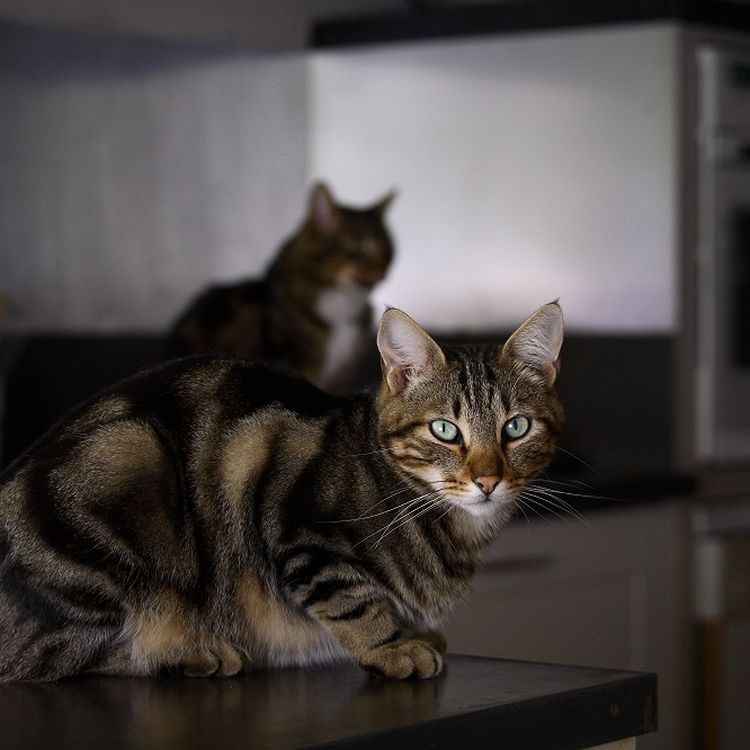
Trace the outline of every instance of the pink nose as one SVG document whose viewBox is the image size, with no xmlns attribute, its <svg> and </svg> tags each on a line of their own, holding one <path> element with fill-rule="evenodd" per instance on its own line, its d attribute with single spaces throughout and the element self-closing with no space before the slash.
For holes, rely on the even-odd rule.
<svg viewBox="0 0 750 750">
<path fill-rule="evenodd" d="M 493 476 L 483 476 L 474 478 L 474 482 L 486 495 L 490 495 L 501 481 L 499 476 L 491 475 Z"/>
</svg>

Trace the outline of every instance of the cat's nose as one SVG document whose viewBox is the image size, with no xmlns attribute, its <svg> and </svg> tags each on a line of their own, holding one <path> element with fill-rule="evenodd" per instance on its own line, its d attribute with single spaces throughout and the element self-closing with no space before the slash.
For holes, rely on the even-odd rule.
<svg viewBox="0 0 750 750">
<path fill-rule="evenodd" d="M 474 478 L 474 482 L 482 491 L 484 493 L 489 496 L 501 481 L 501 477 L 494 475 L 489 476 L 482 476 Z"/>
</svg>

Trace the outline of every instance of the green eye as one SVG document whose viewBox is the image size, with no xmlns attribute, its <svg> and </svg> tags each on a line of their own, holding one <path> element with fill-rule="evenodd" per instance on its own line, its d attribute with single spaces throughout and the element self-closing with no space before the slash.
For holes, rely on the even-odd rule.
<svg viewBox="0 0 750 750">
<path fill-rule="evenodd" d="M 526 416 L 518 415 L 507 421 L 503 427 L 503 432 L 509 439 L 514 440 L 523 436 L 530 430 L 530 421 Z"/>
<path fill-rule="evenodd" d="M 448 442 L 452 442 L 456 440 L 460 434 L 457 426 L 454 424 L 446 420 L 434 420 L 430 425 L 430 429 L 434 436 L 443 441 Z"/>
</svg>

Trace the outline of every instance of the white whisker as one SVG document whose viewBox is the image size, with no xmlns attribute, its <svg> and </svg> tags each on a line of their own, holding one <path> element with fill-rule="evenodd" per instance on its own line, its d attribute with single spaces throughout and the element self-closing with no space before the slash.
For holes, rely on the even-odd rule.
<svg viewBox="0 0 750 750">
<path fill-rule="evenodd" d="M 534 493 L 533 488 L 526 491 L 529 493 L 528 500 L 546 511 L 567 522 L 580 521 L 584 523 L 589 529 L 593 530 L 589 523 L 582 517 L 568 509 L 556 504 L 554 499 L 544 495 Z"/>
<path fill-rule="evenodd" d="M 594 529 L 580 511 L 563 499 L 556 496 L 553 491 L 538 487 L 532 487 L 528 490 L 539 499 L 546 498 L 550 503 L 554 502 L 559 504 L 557 507 L 568 512 L 572 516 L 576 518 L 586 525 L 590 530 Z"/>
<path fill-rule="evenodd" d="M 421 506 L 422 503 L 429 501 L 429 498 L 437 494 L 440 490 L 432 490 L 428 492 L 404 502 L 391 510 L 398 510 L 398 514 L 383 527 L 369 534 L 356 542 L 355 546 L 380 533 L 387 529 L 391 526 L 396 523 L 407 514 L 413 511 L 416 506 Z"/>
<path fill-rule="evenodd" d="M 386 530 L 370 549 L 371 550 L 376 547 L 389 535 L 428 512 L 439 505 L 443 500 L 442 496 L 428 499 L 425 503 L 417 509 L 412 511 L 397 525 L 389 530 Z"/>
<path fill-rule="evenodd" d="M 587 468 L 593 472 L 599 477 L 604 478 L 604 476 L 596 469 L 581 458 L 569 450 L 557 445 L 556 450 L 564 453 L 570 456 L 578 461 Z"/>
</svg>

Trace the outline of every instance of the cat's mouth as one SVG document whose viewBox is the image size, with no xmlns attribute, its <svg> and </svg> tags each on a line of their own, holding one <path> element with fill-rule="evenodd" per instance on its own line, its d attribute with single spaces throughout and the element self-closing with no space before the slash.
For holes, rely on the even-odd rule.
<svg viewBox="0 0 750 750">
<path fill-rule="evenodd" d="M 358 285 L 366 290 L 370 290 L 376 286 L 384 278 L 383 274 L 358 274 L 353 276 L 353 281 Z"/>
<path fill-rule="evenodd" d="M 470 493 L 453 497 L 447 498 L 453 507 L 455 507 L 475 516 L 483 516 L 493 514 L 498 507 L 503 504 L 501 498 L 493 494 L 489 495 L 482 493 L 481 497 L 474 495 L 474 493 Z"/>
<path fill-rule="evenodd" d="M 465 493 L 448 498 L 452 505 L 463 510 L 468 513 L 475 516 L 485 516 L 495 514 L 498 509 L 507 506 L 515 500 L 516 494 L 498 486 L 498 488 L 488 495 L 480 491 L 475 492 L 470 489 Z"/>
<path fill-rule="evenodd" d="M 366 290 L 370 290 L 383 280 L 385 273 L 385 269 L 373 269 L 365 270 L 360 268 L 356 268 L 349 267 L 341 274 L 340 279 L 344 281 L 348 281 L 353 283 Z"/>
</svg>

